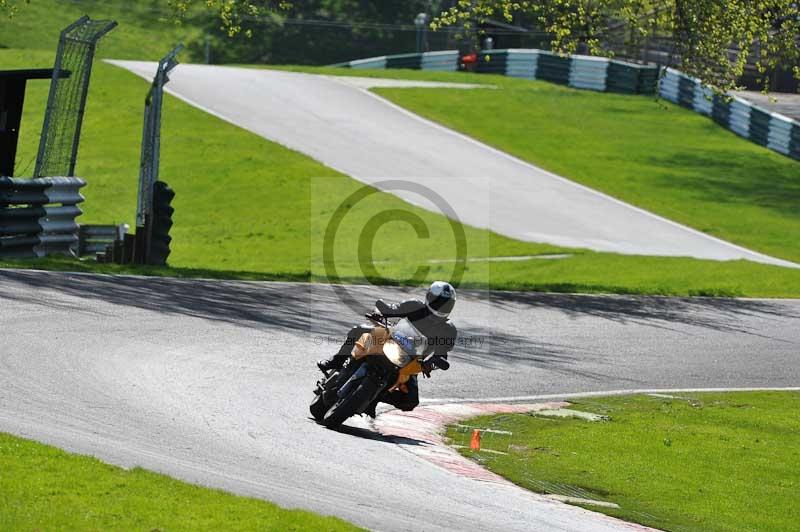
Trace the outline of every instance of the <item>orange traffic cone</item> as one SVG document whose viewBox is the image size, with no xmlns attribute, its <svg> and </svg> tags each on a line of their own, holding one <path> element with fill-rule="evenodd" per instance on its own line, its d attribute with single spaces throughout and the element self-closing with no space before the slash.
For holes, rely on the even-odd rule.
<svg viewBox="0 0 800 532">
<path fill-rule="evenodd" d="M 474 429 L 472 435 L 470 445 L 470 449 L 474 451 L 479 451 L 481 446 L 481 434 L 479 429 Z"/>
</svg>

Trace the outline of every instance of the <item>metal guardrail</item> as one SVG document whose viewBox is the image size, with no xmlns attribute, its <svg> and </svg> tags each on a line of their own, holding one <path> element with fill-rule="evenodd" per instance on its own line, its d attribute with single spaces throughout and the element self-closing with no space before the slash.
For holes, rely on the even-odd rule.
<svg viewBox="0 0 800 532">
<path fill-rule="evenodd" d="M 737 134 L 756 143 L 800 161 L 800 123 L 778 113 L 773 113 L 739 97 L 733 96 L 728 97 L 715 94 L 712 89 L 704 85 L 698 80 L 671 68 L 665 68 L 659 86 L 659 93 L 662 98 L 710 117 L 716 122 Z"/>
<path fill-rule="evenodd" d="M 117 225 L 80 225 L 78 234 L 79 238 L 77 250 L 77 255 L 82 256 L 102 254 L 107 254 L 109 250 L 119 243 L 123 243 L 129 228 L 128 224 L 121 224 Z"/>
<path fill-rule="evenodd" d="M 549 51 L 532 49 L 507 49 L 481 52 L 478 56 L 477 73 L 490 73 L 530 79 L 538 79 L 571 86 L 579 89 L 636 94 L 655 94 L 658 69 L 655 65 L 642 65 L 600 57 L 580 55 L 562 56 Z"/>
<path fill-rule="evenodd" d="M 78 226 L 75 219 L 83 213 L 77 205 L 85 200 L 79 189 L 86 185 L 85 181 L 76 177 L 55 177 L 31 179 L 0 177 L 0 257 L 40 257 L 52 254 L 73 254 L 78 241 Z"/>
<path fill-rule="evenodd" d="M 532 79 L 539 79 L 567 85 L 577 88 L 601 91 L 640 94 L 655 94 L 659 68 L 654 65 L 642 65 L 600 57 L 578 55 L 564 56 L 538 49 L 503 49 L 482 51 L 478 55 L 477 72 Z M 450 51 L 418 53 L 384 56 L 363 59 L 332 65 L 345 68 L 365 69 L 402 68 L 427 70 L 458 71 L 460 57 L 457 50 Z"/>
<path fill-rule="evenodd" d="M 741 98 L 720 96 L 697 80 L 671 68 L 660 69 L 654 65 L 644 65 L 600 57 L 576 55 L 564 56 L 537 49 L 484 50 L 477 55 L 476 72 L 550 81 L 580 89 L 633 94 L 659 94 L 663 98 L 707 116 L 740 136 L 800 161 L 800 123 L 778 113 L 771 112 Z M 369 58 L 331 65 L 355 69 L 407 68 L 413 69 L 454 71 L 458 69 L 459 55 L 457 51 L 446 51 Z"/>
</svg>

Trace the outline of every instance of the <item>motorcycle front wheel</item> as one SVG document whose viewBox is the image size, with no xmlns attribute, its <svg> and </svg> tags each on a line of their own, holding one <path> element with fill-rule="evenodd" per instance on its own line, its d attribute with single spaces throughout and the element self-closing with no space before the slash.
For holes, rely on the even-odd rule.
<svg viewBox="0 0 800 532">
<path fill-rule="evenodd" d="M 314 399 L 311 403 L 309 408 L 310 412 L 314 419 L 318 421 L 322 421 L 327 410 L 322 394 L 315 395 Z"/>
<path fill-rule="evenodd" d="M 378 385 L 369 378 L 365 378 L 351 393 L 337 401 L 325 414 L 322 422 L 328 428 L 334 428 L 342 424 L 344 421 L 357 413 L 359 409 L 367 405 L 374 397 L 378 390 Z"/>
</svg>

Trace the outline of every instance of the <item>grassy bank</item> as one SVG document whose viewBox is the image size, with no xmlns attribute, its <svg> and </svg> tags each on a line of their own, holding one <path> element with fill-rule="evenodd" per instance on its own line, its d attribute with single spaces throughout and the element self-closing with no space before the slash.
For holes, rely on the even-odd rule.
<svg viewBox="0 0 800 532">
<path fill-rule="evenodd" d="M 98 56 L 120 59 L 159 59 L 173 46 L 180 42 L 187 43 L 200 37 L 201 31 L 191 23 L 177 25 L 171 17 L 167 2 L 136 2 L 128 0 L 34 0 L 28 4 L 21 2 L 17 13 L 12 20 L 0 16 L 0 48 L 41 50 L 54 53 L 61 30 L 87 13 L 92 19 L 116 20 L 120 25 L 101 40 L 98 49 Z"/>
<path fill-rule="evenodd" d="M 341 520 L 298 510 L 287 510 L 270 503 L 189 484 L 138 468 L 128 470 L 105 464 L 91 457 L 70 454 L 55 448 L 6 434 L 0 434 L 0 530 L 286 530 L 341 531 L 358 529 Z"/>
<path fill-rule="evenodd" d="M 712 235 L 778 257 L 800 261 L 800 163 L 741 138 L 698 114 L 656 98 L 577 90 L 546 82 L 515 79 L 504 76 L 400 70 L 356 70 L 329 68 L 282 67 L 286 69 L 329 74 L 469 82 L 494 85 L 494 89 L 462 91 L 378 88 L 373 91 L 412 111 L 553 172 Z"/>
<path fill-rule="evenodd" d="M 200 111 L 172 97 L 166 97 L 162 138 L 161 176 L 176 192 L 171 269 L 116 268 L 62 260 L 0 262 L 6 267 L 31 267 L 205 277 L 327 281 L 323 252 L 323 233 L 334 212 L 363 185 L 305 156 L 268 141 Z M 624 256 L 515 241 L 480 229 L 464 227 L 468 258 L 462 286 L 555 291 L 782 297 L 800 296 L 800 271 L 739 261 L 726 263 L 688 259 Z M 376 193 L 348 209 L 334 244 L 336 275 L 331 281 L 424 284 L 435 278 L 451 278 L 456 250 L 451 223 L 442 216 L 414 207 L 389 194 Z M 148 82 L 116 67 L 97 61 L 94 71 L 76 172 L 87 179 L 81 223 L 134 223 L 142 108 Z M 48 87 L 46 82 L 29 83 L 17 162 L 18 175 L 31 175 Z M 378 228 L 372 251 L 376 271 L 362 271 L 361 262 L 370 262 L 358 244 L 360 233 L 373 217 L 387 210 L 419 217 L 428 231 L 428 238 L 419 238 L 414 228 L 401 219 Z M 52 53 L 32 50 L 0 50 L 0 68 L 39 67 L 52 63 Z M 566 252 L 568 258 L 494 262 L 479 260 L 487 257 L 536 256 Z M 414 277 L 419 266 L 428 268 L 424 276 Z"/>
<path fill-rule="evenodd" d="M 491 91 L 451 91 L 378 89 L 378 93 L 408 109 L 474 137 L 522 159 L 633 204 L 712 235 L 781 258 L 799 261 L 800 253 L 800 163 L 734 135 L 701 115 L 653 98 L 579 91 L 543 82 L 495 81 L 499 88 Z"/>
<path fill-rule="evenodd" d="M 800 423 L 796 414 L 800 404 L 800 392 L 748 392 L 678 394 L 674 397 L 632 396 L 575 400 L 571 409 L 608 416 L 608 421 L 587 421 L 571 418 L 560 419 L 520 415 L 487 416 L 464 422 L 470 426 L 509 431 L 511 436 L 495 435 L 484 438 L 481 452 L 462 449 L 463 453 L 521 486 L 536 492 L 568 494 L 619 504 L 619 510 L 588 505 L 593 510 L 662 529 L 691 531 L 778 530 L 796 529 L 800 514 L 794 498 L 800 485 L 796 473 L 800 465 L 800 448 L 797 444 Z M 469 441 L 463 428 L 451 427 L 447 435 L 456 443 Z"/>
</svg>

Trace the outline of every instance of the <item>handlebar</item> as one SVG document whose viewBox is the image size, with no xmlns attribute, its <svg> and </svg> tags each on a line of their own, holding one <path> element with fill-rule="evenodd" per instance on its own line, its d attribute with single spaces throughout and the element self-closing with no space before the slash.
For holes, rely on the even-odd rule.
<svg viewBox="0 0 800 532">
<path fill-rule="evenodd" d="M 388 326 L 388 318 L 376 312 L 374 312 L 365 314 L 365 317 L 371 321 L 379 324 L 384 326 Z"/>
</svg>

